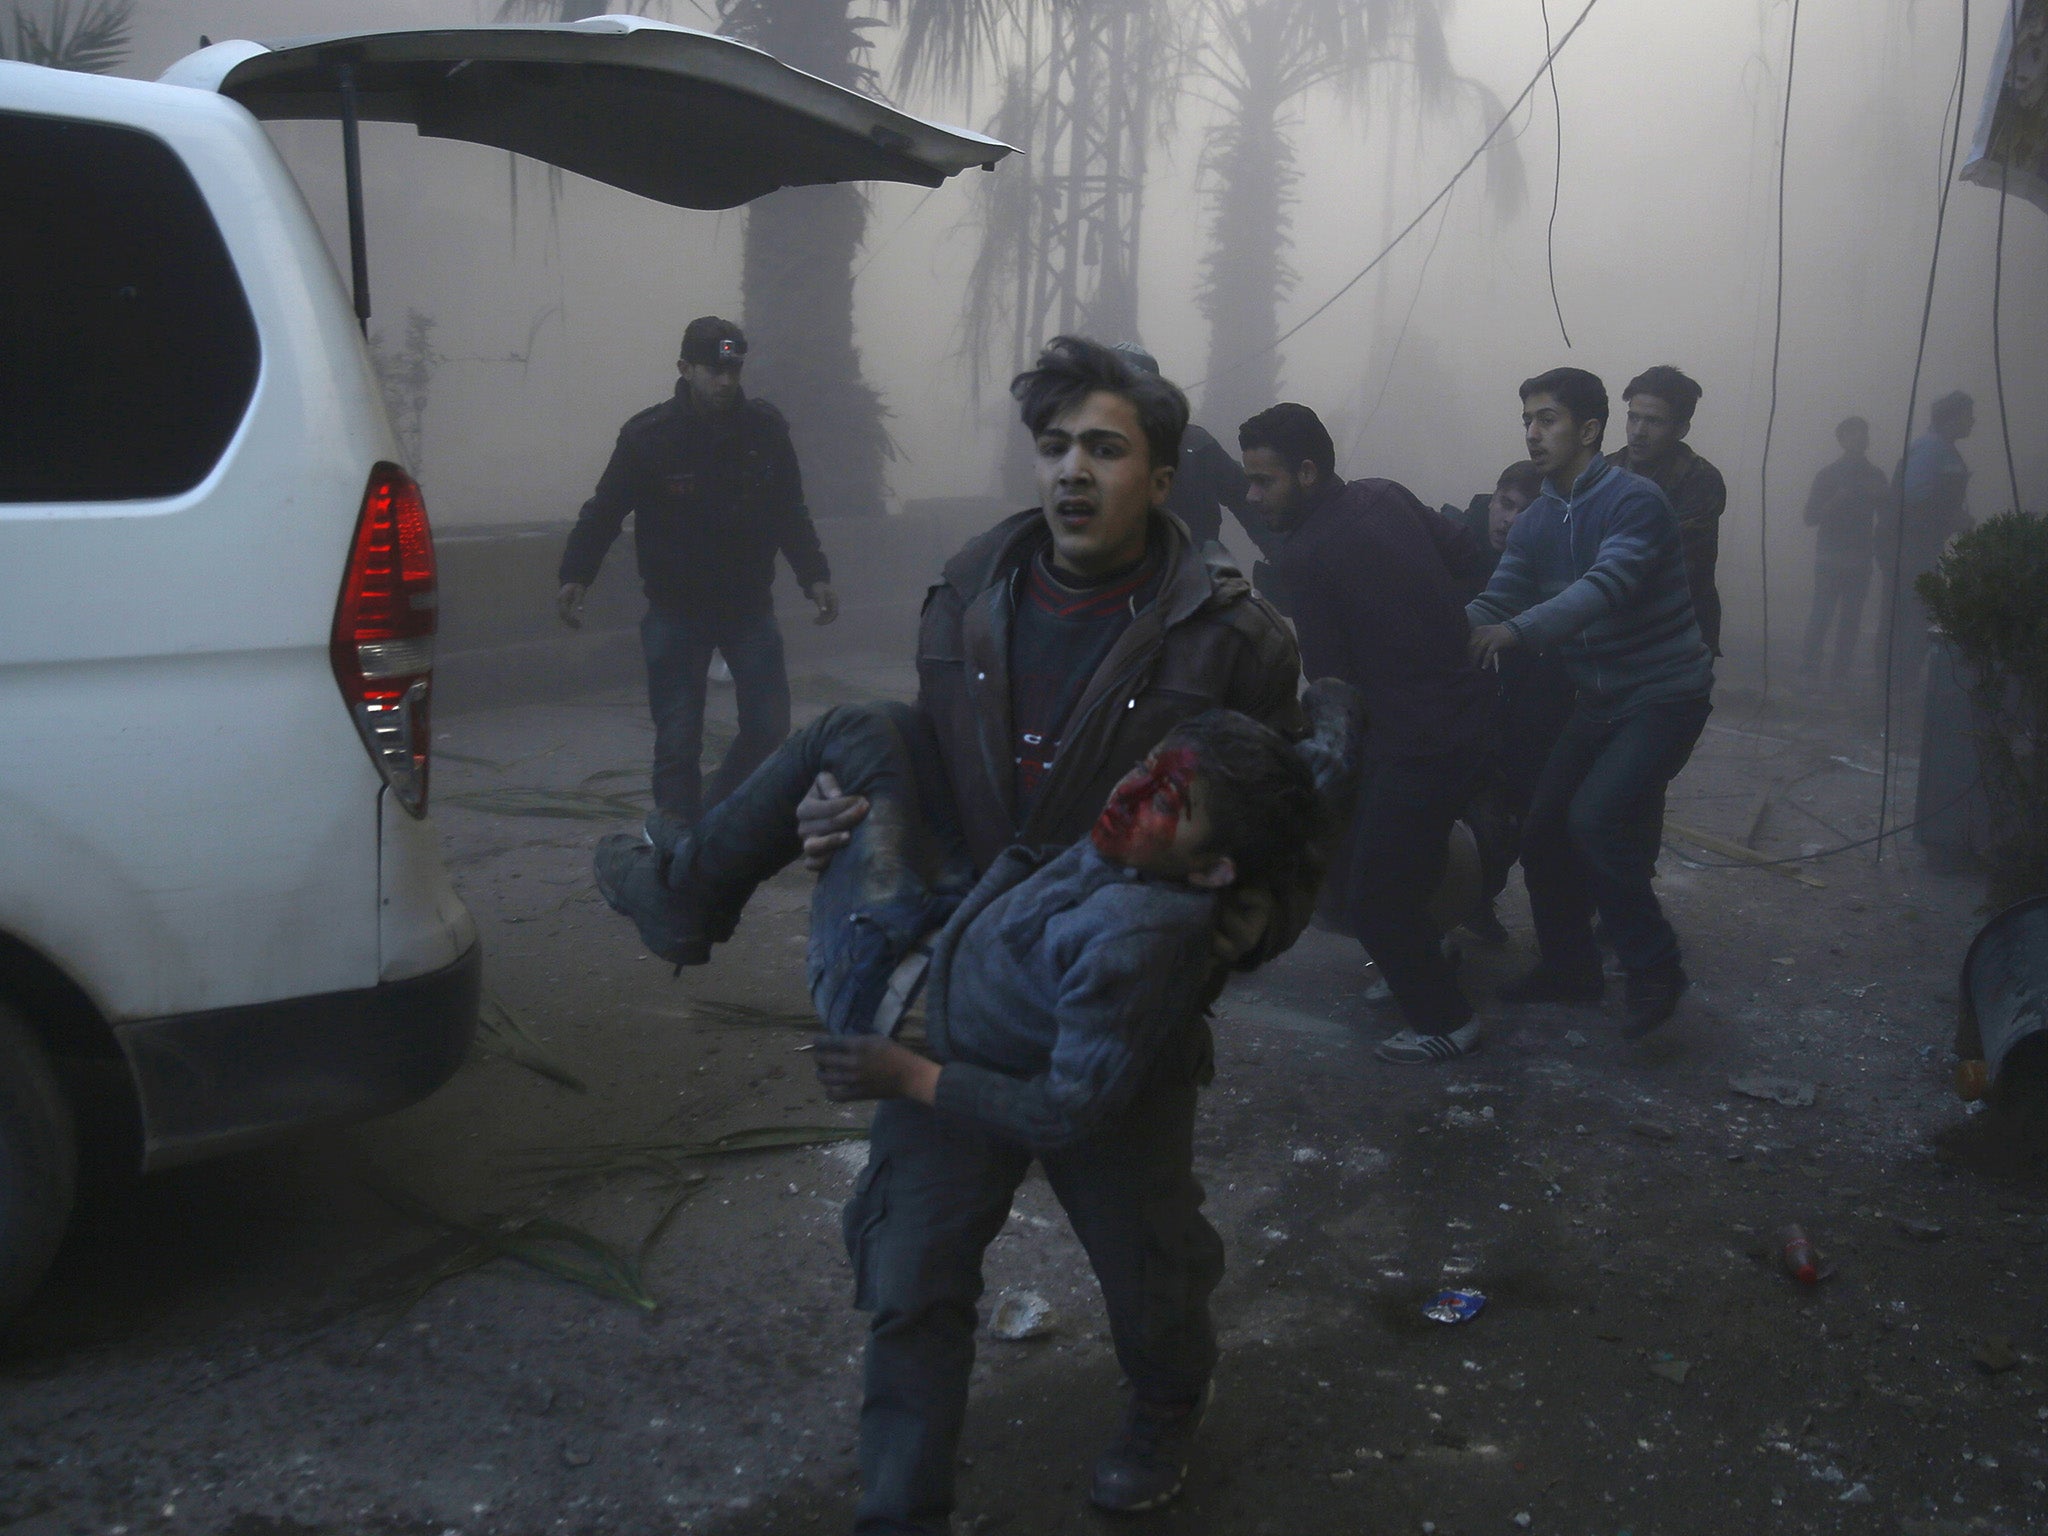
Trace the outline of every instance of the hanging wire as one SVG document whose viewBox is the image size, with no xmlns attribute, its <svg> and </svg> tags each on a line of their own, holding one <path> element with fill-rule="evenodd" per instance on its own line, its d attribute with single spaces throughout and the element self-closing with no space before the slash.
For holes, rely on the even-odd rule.
<svg viewBox="0 0 2048 1536">
<path fill-rule="evenodd" d="M 1776 263 L 1769 401 L 1759 474 L 1759 510 L 1758 527 L 1761 603 L 1761 709 L 1768 703 L 1770 692 L 1770 611 L 1768 531 L 1769 467 L 1779 403 L 1780 365 L 1784 325 L 1785 219 L 1789 141 L 1801 0 L 1793 0 L 1789 33 L 1777 173 L 1776 202 Z"/>
<path fill-rule="evenodd" d="M 1556 60 L 1598 6 L 1601 0 L 1589 0 L 1577 18 L 1547 53 L 1547 57 L 1449 180 L 1375 256 L 1305 317 L 1271 341 L 1202 379 L 1181 386 L 1189 394 L 1216 379 L 1229 375 L 1284 345 L 1335 305 L 1391 255 L 1456 188 L 1539 85 Z"/>
<path fill-rule="evenodd" d="M 1554 109 L 1555 137 L 1553 200 L 1546 231 L 1546 259 L 1548 280 L 1555 313 L 1566 348 L 1571 350 L 1572 344 L 1563 316 L 1557 286 L 1554 245 L 1554 236 L 1561 198 L 1562 144 L 1562 122 L 1561 99 L 1553 65 L 1546 65 L 1546 72 L 1549 77 Z M 1546 58 L 1553 60 L 1552 35 L 1547 0 L 1539 0 L 1543 23 Z"/>
<path fill-rule="evenodd" d="M 1887 640 L 1882 670 L 1883 698 L 1882 757 L 1878 830 L 1874 837 L 1876 862 L 1882 862 L 1890 804 L 1895 669 L 1899 646 L 1898 623 L 1904 545 L 1906 485 L 1914 422 L 1936 288 L 1942 239 L 1961 135 L 1970 25 L 1970 0 L 1962 0 L 1957 69 L 1951 96 L 1952 114 L 1945 112 L 1944 129 L 1948 139 L 1945 171 L 1940 180 L 1935 231 L 1907 405 L 1904 444 L 1894 502 L 1895 517 L 1893 558 L 1887 601 Z"/>
<path fill-rule="evenodd" d="M 2011 151 L 2009 146 L 2000 159 L 1999 199 L 1994 250 L 1994 276 L 1992 298 L 1992 354 L 1995 388 L 2003 449 L 2008 475 L 2012 509 L 2017 512 L 2022 506 L 2010 431 L 2002 364 L 2001 310 L 2003 253 Z M 2009 0 L 2008 48 L 2016 44 L 2018 36 L 2018 0 Z M 2000 82 L 2000 93 L 2011 76 L 2012 62 L 2008 56 L 2005 75 Z"/>
<path fill-rule="evenodd" d="M 1355 454 L 1359 443 L 1377 415 L 1389 391 L 1397 362 L 1426 284 L 1430 265 L 1443 237 L 1453 205 L 1447 201 L 1436 230 L 1417 276 L 1416 284 L 1390 352 L 1382 384 L 1371 408 L 1347 441 L 1347 458 Z"/>
</svg>

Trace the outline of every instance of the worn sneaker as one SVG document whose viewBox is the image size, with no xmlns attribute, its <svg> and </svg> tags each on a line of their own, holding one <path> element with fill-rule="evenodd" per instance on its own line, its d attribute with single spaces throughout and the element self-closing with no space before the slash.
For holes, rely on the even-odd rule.
<svg viewBox="0 0 2048 1536">
<path fill-rule="evenodd" d="M 1689 987 L 1689 980 L 1678 961 L 1673 960 L 1646 970 L 1629 974 L 1626 979 L 1626 1017 L 1622 1029 L 1622 1037 L 1628 1041 L 1641 1038 L 1667 1022 L 1674 1014 L 1680 998 Z"/>
<path fill-rule="evenodd" d="M 687 905 L 668 889 L 661 872 L 662 857 L 646 838 L 616 832 L 599 840 L 594 857 L 594 872 L 599 891 L 614 910 L 632 919 L 647 950 L 677 967 L 709 963 L 711 946 Z"/>
<path fill-rule="evenodd" d="M 1098 1457 L 1093 1468 L 1090 1499 L 1098 1508 L 1117 1513 L 1138 1513 L 1158 1508 L 1176 1496 L 1183 1486 L 1193 1440 L 1214 1395 L 1213 1380 L 1193 1404 L 1166 1408 L 1133 1398 L 1116 1442 Z"/>
<path fill-rule="evenodd" d="M 1422 1034 L 1407 1028 L 1384 1040 L 1375 1048 L 1374 1055 L 1380 1060 L 1396 1064 L 1423 1064 L 1452 1060 L 1477 1052 L 1481 1042 L 1481 1027 L 1476 1019 L 1447 1034 Z"/>
<path fill-rule="evenodd" d="M 1540 963 L 1521 978 L 1502 987 L 1498 993 L 1500 1001 L 1507 1004 L 1555 1004 L 1592 1005 L 1601 1002 L 1605 991 L 1605 979 L 1597 970 L 1585 976 L 1563 973 Z"/>
</svg>

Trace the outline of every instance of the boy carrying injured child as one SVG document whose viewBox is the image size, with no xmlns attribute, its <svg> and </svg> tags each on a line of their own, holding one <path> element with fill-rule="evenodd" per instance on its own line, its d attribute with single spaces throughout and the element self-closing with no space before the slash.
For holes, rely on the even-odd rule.
<svg viewBox="0 0 2048 1536">
<path fill-rule="evenodd" d="M 1240 883 L 1282 889 L 1318 878 L 1355 777 L 1363 715 L 1354 690 L 1326 680 L 1307 692 L 1312 735 L 1298 745 L 1237 712 L 1215 708 L 1178 725 L 1115 788 L 1088 838 L 1049 855 L 1014 846 L 975 880 L 926 717 L 904 704 L 838 707 L 798 733 L 688 832 L 653 817 L 648 839 L 610 835 L 597 848 L 598 886 L 658 957 L 698 965 L 730 934 L 755 887 L 801 855 L 793 812 L 821 770 L 870 802 L 870 814 L 820 878 L 812 903 L 807 972 L 826 1035 L 816 1043 L 817 1076 L 833 1100 L 878 1099 L 867 1167 L 843 1216 L 858 1305 L 871 1313 L 861 1420 L 859 1532 L 946 1532 L 972 1360 L 983 1253 L 1008 1219 L 1013 1195 L 1036 1157 L 1089 1255 L 1132 1395 L 1121 1434 L 1094 1466 L 1090 1499 L 1118 1512 L 1154 1508 L 1179 1492 L 1218 1353 L 1207 1301 L 1223 1270 L 1222 1241 L 1204 1218 L 1191 1158 L 1196 1091 L 1214 1074 L 1206 1013 L 1225 979 L 1210 943 L 1223 893 Z M 892 1038 L 921 993 L 926 1017 L 921 1051 Z"/>
</svg>

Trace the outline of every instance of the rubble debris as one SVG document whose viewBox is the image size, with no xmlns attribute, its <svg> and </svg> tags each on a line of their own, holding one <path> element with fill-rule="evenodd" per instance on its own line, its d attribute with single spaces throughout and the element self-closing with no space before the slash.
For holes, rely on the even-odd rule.
<svg viewBox="0 0 2048 1536">
<path fill-rule="evenodd" d="M 1802 1284 L 1809 1286 L 1816 1284 L 1824 1277 L 1820 1255 L 1800 1225 L 1790 1224 L 1781 1229 L 1778 1238 L 1780 1259 L 1787 1273 Z"/>
<path fill-rule="evenodd" d="M 1630 1123 L 1627 1128 L 1631 1133 L 1641 1138 L 1662 1143 L 1669 1143 L 1675 1140 L 1677 1133 L 1671 1126 L 1653 1120 L 1637 1120 Z"/>
<path fill-rule="evenodd" d="M 1437 1293 L 1424 1309 L 1424 1316 L 1430 1320 L 1449 1325 L 1462 1324 L 1477 1316 L 1486 1304 L 1487 1297 L 1477 1290 L 1447 1289 Z"/>
<path fill-rule="evenodd" d="M 1996 1375 L 2015 1369 L 2021 1362 L 2021 1358 L 2013 1348 L 2009 1339 L 2003 1336 L 1989 1336 L 1980 1342 L 1970 1358 L 1987 1374 Z"/>
<path fill-rule="evenodd" d="M 1810 1082 L 1760 1073 L 1729 1076 L 1728 1084 L 1731 1089 L 1744 1096 L 1771 1101 L 1787 1107 L 1800 1108 L 1813 1106 L 1816 1096 L 1816 1086 Z"/>
<path fill-rule="evenodd" d="M 1014 1291 L 1004 1293 L 991 1313 L 988 1328 L 991 1337 L 1008 1342 L 1022 1342 L 1047 1336 L 1055 1329 L 1056 1317 L 1050 1303 L 1041 1295 L 1032 1291 Z"/>
</svg>

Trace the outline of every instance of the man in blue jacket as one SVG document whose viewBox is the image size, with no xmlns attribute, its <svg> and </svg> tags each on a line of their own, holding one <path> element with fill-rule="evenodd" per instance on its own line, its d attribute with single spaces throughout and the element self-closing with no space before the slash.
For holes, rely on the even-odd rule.
<svg viewBox="0 0 2048 1536">
<path fill-rule="evenodd" d="M 1559 646 L 1577 691 L 1577 704 L 1537 784 L 1523 835 L 1522 858 L 1541 955 L 1536 968 L 1500 994 L 1505 1002 L 1595 1003 L 1605 990 L 1591 919 L 1600 913 L 1626 973 L 1627 1038 L 1637 1038 L 1670 1019 L 1687 984 L 1678 939 L 1651 889 L 1668 782 L 1684 767 L 1711 711 L 1712 659 L 1695 618 L 1677 519 L 1659 487 L 1600 456 L 1610 404 L 1603 382 L 1587 371 L 1561 367 L 1526 380 L 1520 389 L 1529 455 L 1545 476 L 1544 495 L 1516 520 L 1492 582 L 1468 607 L 1471 655 L 1483 666 L 1522 646 Z"/>
</svg>

